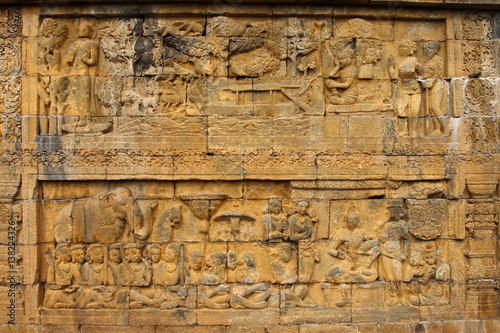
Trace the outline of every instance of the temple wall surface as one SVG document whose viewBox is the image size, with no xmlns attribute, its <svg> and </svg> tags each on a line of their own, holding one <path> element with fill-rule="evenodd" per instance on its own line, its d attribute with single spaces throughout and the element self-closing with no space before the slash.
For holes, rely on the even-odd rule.
<svg viewBox="0 0 500 333">
<path fill-rule="evenodd" d="M 499 196 L 500 164 L 500 4 L 496 1 L 359 1 L 308 4 L 262 3 L 205 3 L 103 2 L 76 4 L 70 1 L 0 1 L 0 315 L 0 332 L 183 332 L 224 333 L 257 332 L 311 333 L 328 332 L 399 333 L 500 332 Z"/>
</svg>

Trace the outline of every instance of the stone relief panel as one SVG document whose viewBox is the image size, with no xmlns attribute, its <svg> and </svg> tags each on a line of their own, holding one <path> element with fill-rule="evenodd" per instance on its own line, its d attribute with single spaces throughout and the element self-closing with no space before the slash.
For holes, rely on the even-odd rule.
<svg viewBox="0 0 500 333">
<path fill-rule="evenodd" d="M 171 120 L 178 116 L 332 116 L 387 112 L 395 117 L 397 135 L 404 137 L 435 137 L 448 138 L 452 129 L 449 124 L 447 68 L 446 41 L 429 39 L 427 32 L 444 37 L 444 21 L 421 22 L 412 27 L 401 21 L 342 18 L 333 21 L 322 17 L 258 17 L 254 20 L 236 16 L 161 16 L 155 17 L 83 18 L 77 22 L 70 18 L 46 17 L 41 22 L 38 31 L 38 92 L 39 135 L 116 137 L 125 135 L 134 126 L 130 123 L 144 116 L 158 115 Z M 140 128 L 134 136 L 171 137 L 168 130 L 159 135 L 153 128 Z"/>
<path fill-rule="evenodd" d="M 386 309 L 397 308 L 399 312 L 416 311 L 422 306 L 447 306 L 453 303 L 451 292 L 454 270 L 460 270 L 460 263 L 449 260 L 454 243 L 448 237 L 447 229 L 451 206 L 448 199 L 390 199 L 340 200 L 279 197 L 251 199 L 237 189 L 243 184 L 233 181 L 214 191 L 206 191 L 212 186 L 206 182 L 198 182 L 203 194 L 188 194 L 194 183 L 150 182 L 115 183 L 99 182 L 89 183 L 80 196 L 75 196 L 72 182 L 44 182 L 40 205 L 42 210 L 39 254 L 42 258 L 41 270 L 44 293 L 41 307 L 47 309 L 210 309 L 304 309 L 308 311 L 335 310 L 329 315 L 336 318 L 345 314 L 346 309 L 367 307 L 362 297 L 375 297 Z M 492 247 L 480 240 L 464 242 L 464 262 L 472 268 L 475 246 Z M 472 216 L 466 226 L 477 238 L 485 227 L 474 222 L 483 218 Z M 482 214 L 483 208 L 467 208 L 468 216 Z"/>
<path fill-rule="evenodd" d="M 19 8 L 0 9 L 0 147 L 4 164 L 26 166 L 28 183 L 20 195 L 24 198 L 0 202 L 0 235 L 9 235 L 9 223 L 30 232 L 15 259 L 20 286 L 15 297 L 26 299 L 18 311 L 45 323 L 88 323 L 89 318 L 103 324 L 149 324 L 153 314 L 159 324 L 213 325 L 298 325 L 311 323 L 421 321 L 498 317 L 498 179 L 495 155 L 498 151 L 498 62 L 497 19 L 489 13 L 443 11 L 425 18 L 412 13 L 375 15 L 346 9 L 289 10 L 282 7 L 257 15 L 229 10 L 221 14 L 208 10 L 185 14 L 186 10 L 119 14 L 69 14 L 47 9 L 29 18 L 30 25 L 22 29 Z M 7 293 L 8 266 L 0 264 L 0 288 Z M 0 241 L 0 258 L 9 258 L 9 249 Z M 478 157 L 464 168 L 467 153 Z"/>
</svg>

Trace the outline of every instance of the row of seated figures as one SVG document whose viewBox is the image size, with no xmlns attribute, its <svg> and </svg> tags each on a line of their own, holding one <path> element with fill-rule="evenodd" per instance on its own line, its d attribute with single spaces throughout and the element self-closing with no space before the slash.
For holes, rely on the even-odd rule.
<svg viewBox="0 0 500 333">
<path fill-rule="evenodd" d="M 187 306 L 184 299 L 198 287 L 198 297 L 208 308 L 262 308 L 277 302 L 272 291 L 281 285 L 287 288 L 288 306 L 313 307 L 317 304 L 308 298 L 307 282 L 335 283 L 346 296 L 346 285 L 353 283 L 369 283 L 377 280 L 389 283 L 388 289 L 392 292 L 394 305 L 403 302 L 403 283 L 419 282 L 425 284 L 450 280 L 450 265 L 443 262 L 435 240 L 410 240 L 405 207 L 400 204 L 388 205 L 389 219 L 377 228 L 375 236 L 365 230 L 355 205 L 349 206 L 344 218 L 345 226 L 337 231 L 331 241 L 315 240 L 316 224 L 318 220 L 310 209 L 308 200 L 296 200 L 292 209 L 283 206 L 281 200 L 271 199 L 263 219 L 268 237 L 267 241 L 255 242 L 236 242 L 240 247 L 232 247 L 225 243 L 171 243 L 119 242 L 108 244 L 59 243 L 46 251 L 45 255 L 48 265 L 46 307 L 76 307 L 77 299 L 94 299 L 102 292 L 131 286 L 129 292 L 124 291 L 130 299 L 130 307 L 157 306 L 168 308 L 174 303 L 178 306 Z M 167 299 L 183 298 L 180 302 L 168 301 L 163 305 L 158 305 L 158 293 L 168 295 Z M 421 304 L 417 296 L 411 304 Z M 85 307 L 92 307 L 92 301 L 87 301 Z"/>
</svg>

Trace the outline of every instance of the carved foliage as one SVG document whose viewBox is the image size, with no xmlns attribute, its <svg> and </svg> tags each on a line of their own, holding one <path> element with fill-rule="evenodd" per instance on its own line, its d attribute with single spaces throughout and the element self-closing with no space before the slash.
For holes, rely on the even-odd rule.
<svg viewBox="0 0 500 333">
<path fill-rule="evenodd" d="M 480 12 L 468 12 L 463 15 L 462 20 L 462 27 L 463 37 L 466 39 L 481 40 L 487 38 L 491 34 L 492 28 L 491 17 L 488 13 Z"/>
<path fill-rule="evenodd" d="M 491 114 L 495 100 L 495 94 L 493 85 L 490 80 L 484 79 L 470 79 L 467 83 L 465 89 L 465 96 L 467 105 L 474 115 L 487 115 Z"/>
<path fill-rule="evenodd" d="M 17 37 L 20 35 L 22 26 L 21 13 L 20 8 L 14 7 L 4 8 L 0 10 L 0 38 L 6 38 Z"/>
<path fill-rule="evenodd" d="M 494 57 L 494 53 L 490 46 L 482 42 L 471 42 L 466 44 L 464 50 L 464 60 L 463 67 L 466 72 L 476 75 L 482 73 L 488 75 L 491 71 L 494 66 L 495 62 Z"/>
</svg>

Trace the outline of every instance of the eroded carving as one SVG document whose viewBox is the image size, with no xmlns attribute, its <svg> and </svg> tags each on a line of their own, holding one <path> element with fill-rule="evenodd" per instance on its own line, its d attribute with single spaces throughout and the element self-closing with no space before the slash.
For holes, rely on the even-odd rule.
<svg viewBox="0 0 500 333">
<path fill-rule="evenodd" d="M 444 80 L 439 78 L 444 76 L 443 69 L 443 59 L 438 54 L 441 46 L 439 42 L 425 42 L 423 48 L 425 57 L 423 63 L 423 77 L 426 78 L 422 81 L 423 95 L 423 100 L 424 116 L 428 117 L 424 133 L 430 136 L 448 136 L 450 132 L 446 127 L 443 117 L 447 114 L 448 104 L 448 97 L 447 86 Z"/>
<path fill-rule="evenodd" d="M 483 79 L 470 79 L 467 83 L 465 89 L 465 97 L 467 105 L 473 114 L 480 115 L 487 115 L 491 113 L 492 105 L 495 99 L 495 95 L 494 88 L 492 84 L 489 80 Z"/>
<path fill-rule="evenodd" d="M 415 56 L 415 52 L 417 48 L 416 43 L 411 41 L 404 41 L 399 45 L 398 50 L 400 57 L 398 62 L 391 56 L 388 61 L 390 78 L 396 82 L 393 98 L 395 112 L 401 122 L 401 128 L 399 132 L 399 136 L 417 136 L 418 130 L 418 123 L 416 118 L 419 116 L 421 104 L 421 93 L 420 86 L 417 80 L 418 76 L 423 73 L 424 69 Z"/>
<path fill-rule="evenodd" d="M 8 38 L 17 37 L 21 34 L 22 24 L 22 16 L 21 9 L 16 7 L 12 7 L 8 8 L 2 8 L 0 11 L 0 37 L 4 38 Z"/>
<path fill-rule="evenodd" d="M 378 246 L 379 241 L 370 237 L 364 229 L 358 212 L 355 206 L 351 205 L 345 215 L 345 226 L 333 236 L 333 242 L 331 245 L 331 250 L 327 253 L 338 260 L 326 275 L 326 280 L 332 282 L 370 282 L 375 280 L 378 276 L 374 263 L 380 253 Z"/>
<path fill-rule="evenodd" d="M 480 40 L 486 38 L 491 34 L 492 30 L 491 17 L 488 13 L 476 12 L 468 12 L 463 15 L 462 20 L 462 27 L 463 37 L 466 39 L 475 39 Z"/>
</svg>

